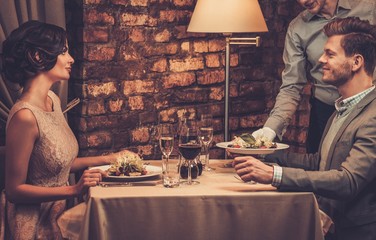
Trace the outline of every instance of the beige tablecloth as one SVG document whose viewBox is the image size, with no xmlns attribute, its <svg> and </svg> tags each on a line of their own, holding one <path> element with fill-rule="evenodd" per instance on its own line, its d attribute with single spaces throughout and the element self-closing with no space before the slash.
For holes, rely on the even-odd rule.
<svg viewBox="0 0 376 240">
<path fill-rule="evenodd" d="M 199 178 L 200 184 L 193 186 L 182 186 L 173 189 L 165 188 L 160 184 L 156 186 L 110 187 L 111 188 L 97 187 L 91 188 L 80 238 L 93 240 L 97 239 L 164 240 L 176 239 L 183 240 L 227 240 L 232 239 L 277 240 L 323 240 L 317 203 L 313 193 L 279 193 L 270 185 L 255 184 L 253 185 L 241 182 L 234 178 L 234 169 L 222 167 L 225 160 L 212 161 L 212 165 L 218 168 L 213 172 L 205 172 Z"/>
</svg>

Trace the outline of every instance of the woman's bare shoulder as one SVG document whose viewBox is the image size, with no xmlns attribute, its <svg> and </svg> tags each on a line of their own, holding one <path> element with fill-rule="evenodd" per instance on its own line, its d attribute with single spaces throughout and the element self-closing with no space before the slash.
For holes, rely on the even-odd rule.
<svg viewBox="0 0 376 240">
<path fill-rule="evenodd" d="M 34 115 L 30 109 L 26 108 L 21 108 L 23 109 L 20 109 L 16 112 L 13 115 L 9 122 L 9 126 L 10 124 L 15 125 L 21 125 L 25 127 L 28 127 L 36 125 L 36 120 Z"/>
</svg>

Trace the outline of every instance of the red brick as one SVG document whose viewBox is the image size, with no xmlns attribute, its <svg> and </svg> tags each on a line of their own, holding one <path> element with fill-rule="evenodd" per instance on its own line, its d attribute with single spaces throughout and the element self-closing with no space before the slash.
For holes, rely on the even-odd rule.
<svg viewBox="0 0 376 240">
<path fill-rule="evenodd" d="M 98 132 L 94 132 L 87 134 L 86 139 L 86 146 L 89 147 L 107 147 L 111 146 L 112 139 L 111 134 L 107 131 L 100 131 Z"/>
<path fill-rule="evenodd" d="M 124 101 L 121 99 L 118 99 L 114 100 L 110 100 L 108 104 L 109 106 L 110 111 L 113 112 L 120 112 L 122 109 L 122 105 L 123 107 Z"/>
<path fill-rule="evenodd" d="M 101 129 L 102 128 L 108 129 L 116 127 L 118 123 L 116 120 L 116 119 L 108 117 L 109 116 L 93 116 L 91 117 L 86 119 L 87 123 L 87 130 Z"/>
<path fill-rule="evenodd" d="M 231 83 L 231 79 L 230 81 L 229 86 L 229 96 L 230 98 L 234 98 L 239 96 L 238 85 L 236 84 Z"/>
<path fill-rule="evenodd" d="M 89 46 L 86 48 L 85 55 L 86 57 L 84 58 L 90 61 L 104 61 L 113 60 L 113 59 L 115 56 L 115 52 L 116 52 L 115 48 L 111 47 L 93 46 Z"/>
<path fill-rule="evenodd" d="M 189 86 L 196 82 L 196 78 L 194 73 L 175 73 L 166 76 L 162 78 L 164 88 L 171 88 L 176 87 Z"/>
<path fill-rule="evenodd" d="M 147 143 L 149 140 L 150 135 L 149 134 L 149 129 L 146 127 L 142 127 L 131 131 L 131 141 L 135 143 Z"/>
<path fill-rule="evenodd" d="M 109 82 L 105 83 L 95 84 L 90 84 L 86 85 L 87 91 L 88 96 L 93 97 L 101 96 L 105 96 L 107 97 L 117 92 L 117 90 L 116 86 L 114 82 Z"/>
<path fill-rule="evenodd" d="M 85 104 L 87 108 L 87 115 L 91 116 L 92 115 L 97 115 L 104 114 L 105 112 L 104 101 L 100 99 L 99 100 L 93 101 L 89 101 Z"/>
<path fill-rule="evenodd" d="M 138 26 L 147 25 L 147 24 L 149 20 L 149 16 L 145 14 L 139 14 L 123 13 L 121 16 L 121 24 L 125 25 L 126 26 Z"/>
<path fill-rule="evenodd" d="M 195 52 L 200 53 L 204 53 L 209 51 L 209 49 L 208 42 L 206 41 L 195 41 L 193 44 L 193 48 Z"/>
<path fill-rule="evenodd" d="M 125 6 L 129 4 L 129 0 L 110 0 L 111 3 L 117 5 L 124 5 Z"/>
<path fill-rule="evenodd" d="M 190 48 L 190 43 L 188 42 L 183 42 L 181 45 L 181 50 L 184 52 L 189 52 Z"/>
<path fill-rule="evenodd" d="M 143 58 L 142 54 L 137 47 L 138 46 L 129 45 L 127 46 L 123 46 L 120 51 L 121 51 L 121 55 L 122 55 L 124 60 L 127 61 L 134 61 L 134 60 L 138 61 L 142 59 Z"/>
<path fill-rule="evenodd" d="M 83 30 L 83 42 L 90 43 L 104 43 L 108 42 L 109 38 L 108 28 L 106 27 L 95 27 L 91 28 L 91 27 Z"/>
<path fill-rule="evenodd" d="M 224 97 L 224 87 L 220 86 L 222 87 L 212 87 L 211 90 L 209 97 L 209 99 L 214 100 L 221 101 Z"/>
<path fill-rule="evenodd" d="M 154 92 L 155 86 L 154 88 L 154 83 L 151 81 L 134 80 L 132 81 L 124 81 L 123 84 L 123 94 L 127 96 L 129 95 L 133 95 L 137 93 L 139 94 L 146 93 L 150 93 Z"/>
<path fill-rule="evenodd" d="M 181 60 L 170 60 L 169 62 L 170 66 L 170 70 L 173 72 L 182 72 L 192 70 L 196 70 L 203 69 L 204 67 L 204 65 L 203 58 L 199 57 L 201 58 L 188 58 Z"/>
<path fill-rule="evenodd" d="M 174 5 L 180 7 L 189 6 L 193 6 L 195 1 L 191 0 L 173 0 Z"/>
<path fill-rule="evenodd" d="M 147 159 L 151 159 L 156 160 L 156 158 L 154 156 L 155 153 L 153 152 L 155 148 L 153 147 L 155 146 L 148 144 L 150 145 L 138 145 L 137 148 L 137 153 L 142 157 Z M 151 157 L 153 158 L 150 158 Z"/>
<path fill-rule="evenodd" d="M 207 67 L 211 68 L 220 67 L 221 65 L 220 60 L 220 56 L 217 54 L 209 54 L 205 56 L 205 62 Z"/>
<path fill-rule="evenodd" d="M 135 110 L 142 110 L 144 109 L 144 105 L 143 98 L 142 96 L 130 96 L 128 100 L 128 104 L 130 108 L 130 110 L 134 111 Z"/>
<path fill-rule="evenodd" d="M 268 114 L 256 114 L 258 115 L 250 114 L 252 115 L 245 116 L 240 118 L 240 127 L 243 128 L 259 128 L 263 127 L 264 124 L 268 117 Z"/>
<path fill-rule="evenodd" d="M 237 117 L 229 117 L 229 130 L 237 130 L 239 127 L 239 118 Z"/>
<path fill-rule="evenodd" d="M 97 10 L 93 9 L 85 11 L 84 12 L 84 22 L 86 22 L 88 24 L 101 24 L 114 25 L 115 22 L 114 17 L 109 14 L 105 12 L 98 12 Z"/>
<path fill-rule="evenodd" d="M 185 90 L 178 89 L 174 91 L 174 102 L 177 103 L 192 103 L 207 102 L 210 91 L 210 89 L 199 88 L 195 87 L 196 88 L 183 89 Z"/>
<path fill-rule="evenodd" d="M 180 10 L 161 10 L 160 13 L 160 18 L 159 20 L 163 22 L 179 22 L 181 21 L 190 19 L 191 13 L 190 11 Z"/>
<path fill-rule="evenodd" d="M 179 46 L 177 43 L 159 43 L 155 45 L 148 45 L 144 46 L 144 56 L 162 56 L 166 54 L 169 55 L 173 55 L 177 53 Z"/>
<path fill-rule="evenodd" d="M 132 29 L 129 35 L 129 39 L 133 41 L 134 42 L 144 42 L 145 40 L 144 31 L 142 29 L 134 28 L 136 29 Z"/>
<path fill-rule="evenodd" d="M 164 29 L 164 30 L 160 32 L 155 35 L 154 40 L 157 42 L 169 42 L 171 35 L 171 33 L 166 29 Z"/>
<path fill-rule="evenodd" d="M 153 65 L 151 69 L 151 71 L 158 72 L 165 72 L 167 69 L 167 60 L 164 58 L 160 59 L 159 59 L 153 63 Z"/>
<path fill-rule="evenodd" d="M 84 4 L 100 4 L 102 0 L 84 0 L 83 3 Z"/>
<path fill-rule="evenodd" d="M 198 83 L 201 84 L 206 85 L 213 84 L 217 83 L 224 82 L 225 78 L 225 71 L 222 69 L 223 70 L 206 71 L 199 75 L 197 79 Z"/>
<path fill-rule="evenodd" d="M 224 51 L 225 49 L 226 43 L 224 38 L 222 39 L 209 40 L 209 52 L 213 52 Z"/>
<path fill-rule="evenodd" d="M 144 7 L 148 6 L 148 0 L 131 0 L 131 6 L 137 6 L 135 7 L 139 6 Z"/>
</svg>

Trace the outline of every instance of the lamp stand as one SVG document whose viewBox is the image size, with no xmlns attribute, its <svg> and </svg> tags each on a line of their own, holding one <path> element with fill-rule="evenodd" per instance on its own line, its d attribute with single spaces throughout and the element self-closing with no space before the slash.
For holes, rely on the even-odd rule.
<svg viewBox="0 0 376 240">
<path fill-rule="evenodd" d="M 228 137 L 229 131 L 229 81 L 230 59 L 230 45 L 254 45 L 258 48 L 260 46 L 261 38 L 258 36 L 254 38 L 234 38 L 227 36 L 226 37 L 226 46 L 225 67 L 225 121 L 224 125 L 225 125 L 224 139 L 226 143 L 229 139 L 229 135 Z"/>
</svg>

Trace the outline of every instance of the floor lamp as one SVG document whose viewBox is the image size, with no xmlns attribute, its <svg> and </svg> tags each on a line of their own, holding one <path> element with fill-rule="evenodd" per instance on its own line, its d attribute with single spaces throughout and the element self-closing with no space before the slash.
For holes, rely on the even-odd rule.
<svg viewBox="0 0 376 240">
<path fill-rule="evenodd" d="M 225 74 L 225 117 L 224 121 L 225 125 L 224 136 L 224 140 L 228 142 L 229 126 L 229 78 L 230 56 L 230 45 L 251 45 L 260 46 L 260 38 L 259 36 L 252 38 L 237 38 L 231 37 L 231 33 L 262 32 L 267 32 L 268 30 L 264 18 L 257 0 L 198 0 L 193 13 L 187 30 L 188 32 L 211 33 L 223 33 L 226 38 Z"/>
</svg>

